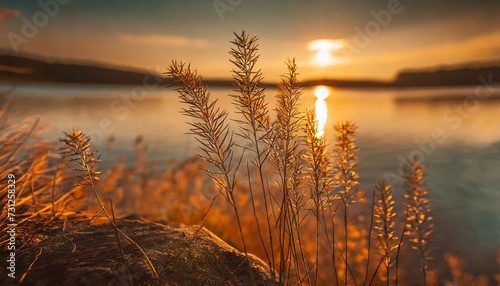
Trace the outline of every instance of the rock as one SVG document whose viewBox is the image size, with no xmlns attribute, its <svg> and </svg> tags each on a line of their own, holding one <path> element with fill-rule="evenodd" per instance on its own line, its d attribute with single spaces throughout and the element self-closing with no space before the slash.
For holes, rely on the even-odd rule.
<svg viewBox="0 0 500 286">
<path fill-rule="evenodd" d="M 129 271 L 128 273 L 118 245 L 115 230 L 109 223 L 96 225 L 74 225 L 71 230 L 62 230 L 62 225 L 46 227 L 40 234 L 33 235 L 24 246 L 16 252 L 16 279 L 9 278 L 4 275 L 0 278 L 0 285 L 16 284 L 21 276 L 27 272 L 26 276 L 21 285 L 130 285 L 130 278 L 134 285 L 275 285 L 267 264 L 249 253 L 247 261 L 245 254 L 233 248 L 206 229 L 199 226 L 173 226 L 138 220 L 120 220 L 118 227 L 143 248 L 159 274 L 160 280 L 156 279 L 143 256 L 137 247 L 122 237 L 120 239 Z M 5 253 L 2 257 L 7 257 Z"/>
</svg>

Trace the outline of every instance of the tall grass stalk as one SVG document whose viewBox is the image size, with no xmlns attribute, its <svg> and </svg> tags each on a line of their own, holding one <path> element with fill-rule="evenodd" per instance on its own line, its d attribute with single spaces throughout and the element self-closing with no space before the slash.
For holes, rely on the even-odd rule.
<svg viewBox="0 0 500 286">
<path fill-rule="evenodd" d="M 267 227 L 268 237 L 270 246 L 268 250 L 265 244 L 260 226 L 260 222 L 257 215 L 254 216 L 257 226 L 260 239 L 268 260 L 271 269 L 274 269 L 274 246 L 272 234 L 269 193 L 265 183 L 264 166 L 269 153 L 268 137 L 270 133 L 270 118 L 266 100 L 265 91 L 261 83 L 263 78 L 261 70 L 255 67 L 259 57 L 258 50 L 257 37 L 251 37 L 246 33 L 243 30 L 240 35 L 234 32 L 235 40 L 230 43 L 234 44 L 229 53 L 233 58 L 229 60 L 234 66 L 232 72 L 232 76 L 237 88 L 233 91 L 236 93 L 230 95 L 238 112 L 243 118 L 234 120 L 238 123 L 239 131 L 235 133 L 246 141 L 250 143 L 250 147 L 242 146 L 244 150 L 250 151 L 253 155 L 250 159 L 251 163 L 257 168 L 260 181 L 260 185 L 263 196 L 266 218 L 265 222 Z M 255 206 L 254 201 L 253 190 L 251 189 L 252 206 Z"/>
<path fill-rule="evenodd" d="M 350 206 L 357 201 L 355 201 L 355 193 L 357 189 L 359 176 L 357 170 L 357 161 L 358 157 L 355 152 L 359 149 L 355 146 L 356 126 L 348 121 L 342 121 L 335 126 L 336 134 L 336 141 L 334 150 L 335 166 L 334 180 L 338 182 L 340 188 L 339 193 L 344 209 L 344 237 L 345 255 L 344 259 L 345 263 L 344 276 L 344 284 L 348 285 L 348 271 L 350 270 L 348 252 L 348 245 L 349 241 L 348 230 L 349 221 L 348 220 Z M 353 283 L 356 283 L 356 280 L 352 273 Z"/>
<path fill-rule="evenodd" d="M 286 251 L 291 251 L 291 256 L 294 260 L 295 271 L 298 281 L 305 280 L 311 285 L 311 279 L 309 273 L 309 267 L 304 253 L 303 244 L 301 233 L 301 212 L 305 200 L 302 186 L 303 176 L 303 161 L 302 163 L 303 151 L 302 140 L 299 136 L 300 128 L 302 124 L 303 116 L 298 107 L 302 92 L 297 81 L 297 67 L 294 59 L 286 61 L 287 69 L 287 73 L 281 77 L 280 90 L 277 96 L 276 119 L 273 123 L 273 128 L 270 158 L 271 163 L 275 166 L 279 177 L 279 188 L 282 194 L 281 204 L 279 205 L 280 213 L 278 227 L 280 235 L 280 246 L 290 245 L 289 249 L 280 248 L 280 258 L 281 272 L 283 273 L 284 259 Z M 304 275 L 301 275 L 300 266 L 301 264 L 304 270 Z M 288 233 L 288 238 L 285 242 L 285 239 Z"/>
<path fill-rule="evenodd" d="M 396 213 L 394 209 L 395 202 L 393 198 L 391 185 L 386 184 L 386 182 L 382 181 L 375 187 L 374 206 L 373 212 L 374 220 L 374 234 L 377 239 L 377 248 L 379 251 L 381 256 L 381 260 L 384 264 L 386 285 L 390 285 L 391 279 L 391 269 L 395 260 L 394 256 L 394 252 L 398 247 L 398 239 L 395 233 L 395 221 Z"/>
<path fill-rule="evenodd" d="M 415 159 L 406 169 L 404 175 L 405 182 L 404 183 L 406 206 L 407 236 L 413 249 L 417 251 L 421 262 L 421 269 L 423 277 L 423 285 L 427 285 L 429 261 L 432 259 L 431 254 L 432 248 L 430 244 L 431 242 L 434 224 L 431 214 L 430 202 L 428 198 L 428 190 L 425 185 L 424 174 L 425 166 L 421 164 Z"/>
<path fill-rule="evenodd" d="M 306 141 L 307 148 L 306 157 L 306 161 L 308 165 L 309 189 L 310 199 L 311 197 L 310 209 L 315 218 L 315 265 L 314 280 L 316 284 L 318 283 L 320 266 L 319 262 L 320 252 L 320 245 L 319 245 L 321 236 L 320 227 L 320 218 L 323 217 L 323 213 L 330 203 L 328 195 L 331 191 L 331 178 L 330 173 L 331 169 L 326 148 L 326 140 L 324 135 L 318 137 L 318 123 L 315 118 L 315 114 L 314 110 L 308 110 L 306 113 Z"/>
<path fill-rule="evenodd" d="M 216 170 L 206 169 L 206 170 L 220 193 L 230 205 L 235 215 L 244 251 L 248 258 L 247 244 L 244 235 L 239 211 L 235 197 L 236 174 L 241 162 L 242 156 L 237 163 L 233 156 L 233 149 L 235 142 L 227 120 L 228 113 L 217 106 L 217 100 L 211 100 L 210 95 L 203 83 L 202 77 L 198 74 L 196 70 L 192 71 L 189 65 L 175 61 L 170 64 L 167 75 L 173 78 L 176 91 L 180 94 L 180 101 L 186 105 L 183 109 L 183 113 L 194 120 L 189 123 L 191 126 L 191 132 L 199 143 L 202 151 L 200 156 L 213 166 Z"/>
</svg>

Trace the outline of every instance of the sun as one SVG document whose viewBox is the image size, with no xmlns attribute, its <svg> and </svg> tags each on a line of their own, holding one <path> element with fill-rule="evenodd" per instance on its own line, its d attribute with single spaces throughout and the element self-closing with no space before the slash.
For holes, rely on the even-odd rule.
<svg viewBox="0 0 500 286">
<path fill-rule="evenodd" d="M 329 95 L 330 92 L 328 87 L 321 85 L 319 86 L 317 86 L 314 90 L 314 95 L 315 95 L 317 99 L 322 100 L 326 99 Z"/>
<path fill-rule="evenodd" d="M 317 40 L 313 40 L 308 43 L 308 49 L 315 53 L 313 60 L 314 64 L 318 66 L 327 66 L 336 64 L 340 61 L 336 57 L 332 55 L 332 51 L 338 51 L 344 47 L 344 40 L 320 39 Z"/>
<path fill-rule="evenodd" d="M 332 60 L 332 55 L 331 55 L 329 50 L 319 50 L 316 54 L 315 58 L 317 63 L 321 66 L 325 66 L 329 64 Z"/>
</svg>

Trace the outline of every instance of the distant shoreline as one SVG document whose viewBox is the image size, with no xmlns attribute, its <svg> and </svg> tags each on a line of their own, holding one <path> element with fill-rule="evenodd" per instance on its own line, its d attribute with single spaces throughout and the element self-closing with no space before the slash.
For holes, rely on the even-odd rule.
<svg viewBox="0 0 500 286">
<path fill-rule="evenodd" d="M 54 62 L 50 63 L 37 59 L 27 58 L 9 55 L 0 55 L 0 84 L 75 84 L 82 85 L 86 84 L 99 85 L 167 85 L 172 81 L 158 74 L 150 74 L 142 71 L 118 67 Z M 306 87 L 321 85 L 331 86 L 337 88 L 362 89 L 383 89 L 429 87 L 455 87 L 480 85 L 486 82 L 492 85 L 500 85 L 500 63 L 478 64 L 469 63 L 466 65 L 453 67 L 422 70 L 409 70 L 401 71 L 393 81 L 384 81 L 369 79 L 325 79 L 309 80 L 300 82 L 301 86 Z M 204 81 L 207 86 L 234 88 L 233 81 L 228 79 L 208 79 Z M 277 83 L 263 83 L 263 87 L 278 87 Z"/>
</svg>

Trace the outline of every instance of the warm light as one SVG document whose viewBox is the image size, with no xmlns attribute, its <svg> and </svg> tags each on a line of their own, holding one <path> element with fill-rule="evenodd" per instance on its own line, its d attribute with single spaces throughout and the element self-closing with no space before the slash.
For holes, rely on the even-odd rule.
<svg viewBox="0 0 500 286">
<path fill-rule="evenodd" d="M 318 129 L 316 136 L 319 137 L 323 136 L 325 132 L 325 128 L 327 121 L 327 115 L 328 111 L 327 106 L 325 100 L 329 95 L 330 92 L 327 86 L 317 86 L 314 91 L 314 95 L 318 98 L 317 99 L 315 103 L 315 119 L 317 123 Z"/>
<path fill-rule="evenodd" d="M 319 40 L 314 40 L 309 42 L 308 45 L 309 50 L 313 51 L 318 50 L 325 50 L 329 51 L 334 50 L 339 50 L 344 47 L 344 43 L 342 40 L 322 39 L 317 39 Z"/>
<path fill-rule="evenodd" d="M 329 64 L 332 60 L 332 57 L 329 51 L 327 50 L 321 50 L 317 52 L 316 57 L 316 62 L 320 65 L 324 66 Z"/>
<path fill-rule="evenodd" d="M 339 62 L 339 60 L 330 53 L 333 51 L 341 50 L 344 46 L 344 42 L 342 40 L 320 39 L 319 40 L 315 40 L 308 43 L 308 50 L 315 52 L 314 61 L 316 65 L 323 66 L 331 65 Z"/>
</svg>

